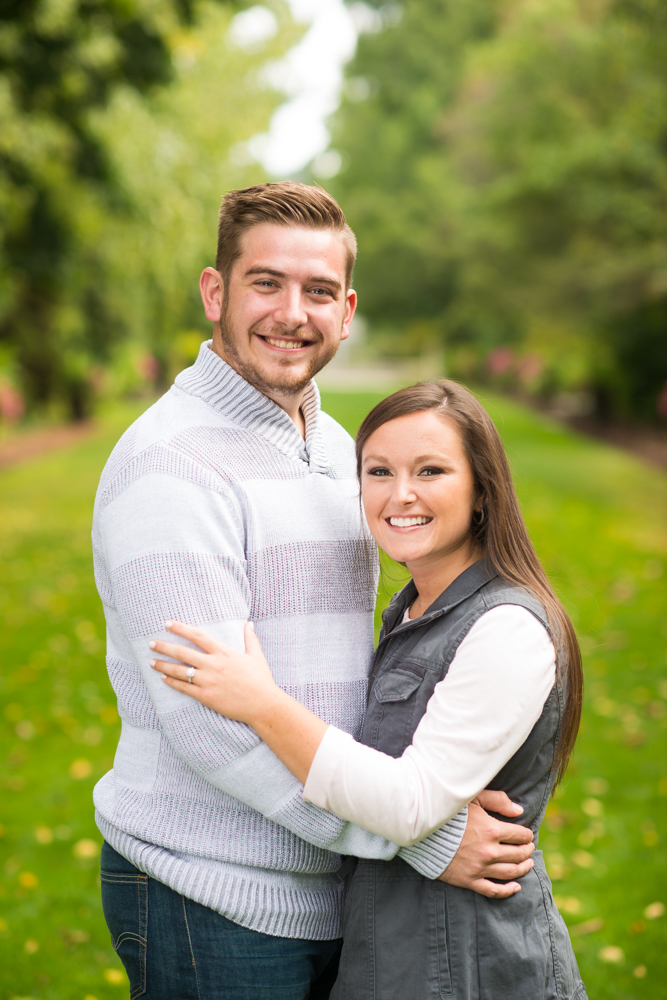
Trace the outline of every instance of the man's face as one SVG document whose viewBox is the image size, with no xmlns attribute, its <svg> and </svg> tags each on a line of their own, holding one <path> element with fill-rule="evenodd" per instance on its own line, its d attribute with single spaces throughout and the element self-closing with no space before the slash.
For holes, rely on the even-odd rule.
<svg viewBox="0 0 667 1000">
<path fill-rule="evenodd" d="M 220 283 L 220 301 L 211 306 L 203 295 L 208 318 L 220 322 L 214 334 L 214 347 L 248 382 L 267 394 L 295 395 L 301 392 L 313 376 L 325 366 L 335 354 L 341 341 L 349 336 L 349 327 L 356 305 L 356 293 L 345 289 L 345 249 L 340 236 L 332 231 L 262 223 L 250 228 L 242 238 L 240 256 L 234 264 L 225 287 Z"/>
</svg>

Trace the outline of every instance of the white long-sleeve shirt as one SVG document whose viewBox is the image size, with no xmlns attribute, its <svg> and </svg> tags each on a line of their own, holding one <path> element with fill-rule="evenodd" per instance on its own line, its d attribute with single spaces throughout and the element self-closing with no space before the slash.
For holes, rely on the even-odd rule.
<svg viewBox="0 0 667 1000">
<path fill-rule="evenodd" d="M 527 609 L 514 605 L 502 605 L 487 612 L 477 621 L 460 645 L 445 678 L 437 684 L 410 745 L 398 759 L 356 742 L 352 736 L 330 725 L 314 758 L 304 789 L 304 799 L 404 846 L 414 844 L 442 825 L 483 789 L 521 746 L 539 718 L 555 680 L 555 650 L 546 629 Z"/>
</svg>

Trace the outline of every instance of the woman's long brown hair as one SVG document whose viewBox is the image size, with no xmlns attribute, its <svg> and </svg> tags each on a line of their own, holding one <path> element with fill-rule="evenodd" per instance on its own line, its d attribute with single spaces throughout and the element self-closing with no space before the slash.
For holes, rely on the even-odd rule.
<svg viewBox="0 0 667 1000">
<path fill-rule="evenodd" d="M 580 649 L 570 618 L 551 587 L 535 551 L 524 522 L 503 444 L 494 423 L 480 402 L 463 386 L 451 380 L 419 383 L 402 389 L 377 404 L 361 424 L 356 439 L 357 470 L 360 480 L 363 448 L 370 436 L 386 422 L 411 414 L 432 410 L 458 428 L 475 479 L 477 502 L 482 504 L 482 517 L 471 516 L 471 534 L 483 552 L 488 563 L 499 576 L 527 590 L 541 602 L 546 612 L 557 655 L 556 682 L 565 693 L 565 708 L 555 753 L 554 764 L 559 782 L 564 773 L 579 729 L 583 694 L 583 675 Z"/>
</svg>

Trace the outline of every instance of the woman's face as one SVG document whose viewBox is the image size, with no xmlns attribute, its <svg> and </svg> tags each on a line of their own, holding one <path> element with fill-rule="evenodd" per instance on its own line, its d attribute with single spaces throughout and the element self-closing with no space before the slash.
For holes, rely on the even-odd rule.
<svg viewBox="0 0 667 1000">
<path fill-rule="evenodd" d="M 369 437 L 363 449 L 361 479 L 362 499 L 369 527 L 379 546 L 394 560 L 406 563 L 411 573 L 436 561 L 460 556 L 468 559 L 475 549 L 470 532 L 472 511 L 476 500 L 473 476 L 458 429 L 453 422 L 436 415 L 433 410 L 401 417 L 385 423 Z"/>
</svg>

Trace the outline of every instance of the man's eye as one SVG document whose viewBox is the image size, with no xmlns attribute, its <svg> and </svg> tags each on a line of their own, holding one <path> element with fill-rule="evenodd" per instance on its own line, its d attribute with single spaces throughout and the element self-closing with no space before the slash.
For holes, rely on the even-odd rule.
<svg viewBox="0 0 667 1000">
<path fill-rule="evenodd" d="M 331 296 L 331 290 L 324 288 L 316 288 L 311 290 L 311 294 L 313 294 L 322 297 L 327 296 Z"/>
</svg>

